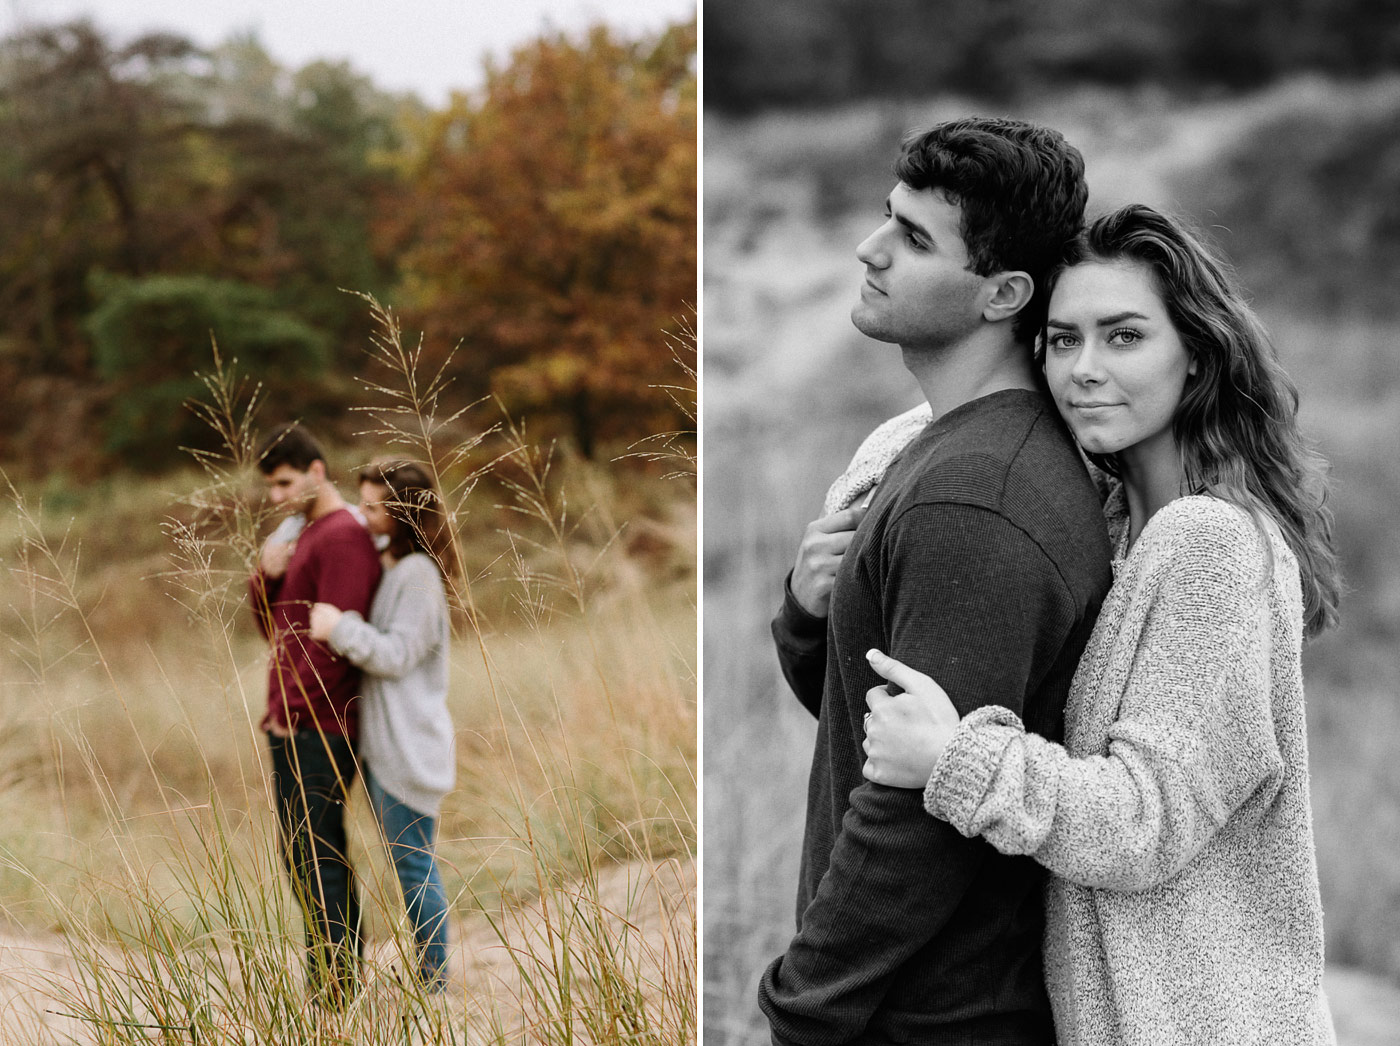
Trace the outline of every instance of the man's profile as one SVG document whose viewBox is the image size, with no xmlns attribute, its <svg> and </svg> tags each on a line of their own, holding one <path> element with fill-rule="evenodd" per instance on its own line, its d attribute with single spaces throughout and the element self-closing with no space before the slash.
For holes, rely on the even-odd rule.
<svg viewBox="0 0 1400 1046">
<path fill-rule="evenodd" d="M 874 646 L 939 679 L 963 712 L 986 703 L 1017 704 L 1031 730 L 1058 737 L 1068 686 L 1110 579 L 1108 544 L 1096 491 L 1035 370 L 1031 350 L 1044 308 L 1043 276 L 1081 225 L 1086 194 L 1081 156 L 1054 131 L 1007 119 L 970 119 L 946 123 L 904 139 L 884 222 L 856 249 L 866 273 L 851 320 L 872 339 L 900 345 L 904 363 L 924 392 L 931 420 L 895 455 L 861 503 L 809 526 L 773 629 L 785 677 L 818 721 L 798 891 L 796 937 L 763 974 L 758 995 L 775 1043 L 1053 1043 L 1054 1033 L 1040 961 L 1043 874 L 1029 859 L 1005 857 L 924 814 L 919 793 L 862 783 L 865 692 L 880 683 L 864 656 Z"/>
<path fill-rule="evenodd" d="M 342 1002 L 355 988 L 361 949 L 359 901 L 349 856 L 344 814 L 349 787 L 356 777 L 355 749 L 360 671 L 308 634 L 311 605 L 323 601 L 367 614 L 382 569 L 369 532 L 351 512 L 327 475 L 324 455 L 314 438 L 302 427 L 290 424 L 273 432 L 258 449 L 256 460 L 272 504 L 304 518 L 303 525 L 280 526 L 264 546 L 258 569 L 250 580 L 250 594 L 257 625 L 270 645 L 267 709 L 261 725 L 267 733 L 281 847 L 305 921 L 308 952 L 307 981 L 313 997 Z"/>
</svg>

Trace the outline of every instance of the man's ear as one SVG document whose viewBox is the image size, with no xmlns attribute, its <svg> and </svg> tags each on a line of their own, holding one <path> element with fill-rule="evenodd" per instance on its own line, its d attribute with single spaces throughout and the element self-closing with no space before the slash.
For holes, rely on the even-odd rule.
<svg viewBox="0 0 1400 1046">
<path fill-rule="evenodd" d="M 997 322 L 1010 319 L 1023 309 L 1030 302 L 1034 289 L 1034 281 L 1025 271 L 1009 271 L 995 274 L 987 279 L 991 282 L 992 292 L 984 307 L 983 316 L 989 322 Z"/>
<path fill-rule="evenodd" d="M 319 483 L 324 481 L 326 477 L 326 466 L 324 461 L 320 459 L 316 459 L 311 462 L 307 469 L 308 474 L 312 475 L 315 480 Z"/>
</svg>

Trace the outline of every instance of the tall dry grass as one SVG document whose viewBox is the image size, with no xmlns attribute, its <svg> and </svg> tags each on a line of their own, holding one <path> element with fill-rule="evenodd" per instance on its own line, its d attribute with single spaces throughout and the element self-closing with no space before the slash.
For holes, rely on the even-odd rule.
<svg viewBox="0 0 1400 1046">
<path fill-rule="evenodd" d="M 397 884 L 362 796 L 352 804 L 352 847 L 365 897 L 369 959 L 364 990 L 339 1012 L 305 1005 L 301 919 L 277 854 L 260 720 L 265 701 L 265 652 L 249 621 L 242 586 L 270 520 L 252 483 L 259 393 L 216 356 L 200 412 L 222 437 L 223 452 L 198 455 L 196 468 L 156 483 L 117 481 L 92 494 L 53 481 L 28 487 L 7 480 L 1 505 L 0 803 L 0 925 L 58 957 L 49 970 L 0 969 L 26 989 L 0 1008 L 0 1042 L 686 1043 L 696 1040 L 696 921 L 695 501 L 693 484 L 646 468 L 593 464 L 530 443 L 523 423 L 495 416 L 494 404 L 452 406 L 444 373 L 423 374 L 420 351 L 406 347 L 391 313 L 370 302 L 379 332 L 372 347 L 384 379 L 365 389 L 365 442 L 334 457 L 342 475 L 379 453 L 416 457 L 434 469 L 460 538 L 463 582 L 455 588 L 451 708 L 459 738 L 459 782 L 440 819 L 439 856 L 455 916 L 452 984 L 443 996 L 424 995 L 406 972 L 416 967 Z M 666 448 L 683 456 L 690 443 L 680 438 Z"/>
</svg>

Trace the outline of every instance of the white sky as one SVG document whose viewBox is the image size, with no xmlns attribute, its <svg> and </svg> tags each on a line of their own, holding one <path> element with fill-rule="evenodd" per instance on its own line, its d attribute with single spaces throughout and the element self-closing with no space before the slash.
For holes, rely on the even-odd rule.
<svg viewBox="0 0 1400 1046">
<path fill-rule="evenodd" d="M 384 91 L 414 90 L 429 105 L 442 106 L 451 89 L 468 89 L 480 83 L 483 57 L 488 53 L 504 61 L 514 47 L 537 36 L 547 28 L 572 32 L 600 21 L 634 36 L 692 16 L 697 0 L 0 0 L 0 34 L 8 34 L 21 25 L 62 21 L 86 15 L 121 42 L 150 29 L 173 30 L 206 47 L 218 43 L 236 31 L 254 29 L 269 55 L 291 69 L 316 59 L 346 60 Z"/>
</svg>

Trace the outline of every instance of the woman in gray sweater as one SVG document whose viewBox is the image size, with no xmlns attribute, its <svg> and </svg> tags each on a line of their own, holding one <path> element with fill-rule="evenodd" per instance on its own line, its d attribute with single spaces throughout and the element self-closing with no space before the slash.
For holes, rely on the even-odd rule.
<svg viewBox="0 0 1400 1046">
<path fill-rule="evenodd" d="M 435 991 L 445 986 L 447 954 L 447 902 L 434 851 L 440 804 L 455 780 L 454 732 L 447 705 L 450 620 L 443 576 L 455 573 L 455 554 L 441 499 L 426 471 L 411 462 L 373 464 L 360 472 L 360 505 L 370 532 L 387 540 L 382 555 L 384 574 L 366 619 L 324 603 L 314 604 L 311 616 L 311 638 L 323 641 L 363 670 L 358 751 L 370 800 L 385 837 L 415 934 L 421 983 Z"/>
<path fill-rule="evenodd" d="M 1096 220 L 1053 281 L 1042 360 L 1050 391 L 1084 452 L 1114 479 L 1106 505 L 1116 576 L 1070 689 L 1063 746 L 1029 733 L 1006 708 L 983 706 L 961 720 L 939 684 L 874 650 L 868 655 L 875 672 L 897 685 L 869 690 L 865 775 L 881 785 L 923 788 L 926 809 L 968 836 L 983 836 L 1003 853 L 1028 854 L 1054 873 L 1048 888 L 1044 967 L 1062 1045 L 1332 1044 L 1333 1032 L 1322 985 L 1323 935 L 1309 797 L 1300 643 L 1333 622 L 1339 586 L 1320 466 L 1296 430 L 1296 393 L 1228 270 L 1180 223 L 1147 207 L 1131 206 Z"/>
</svg>

